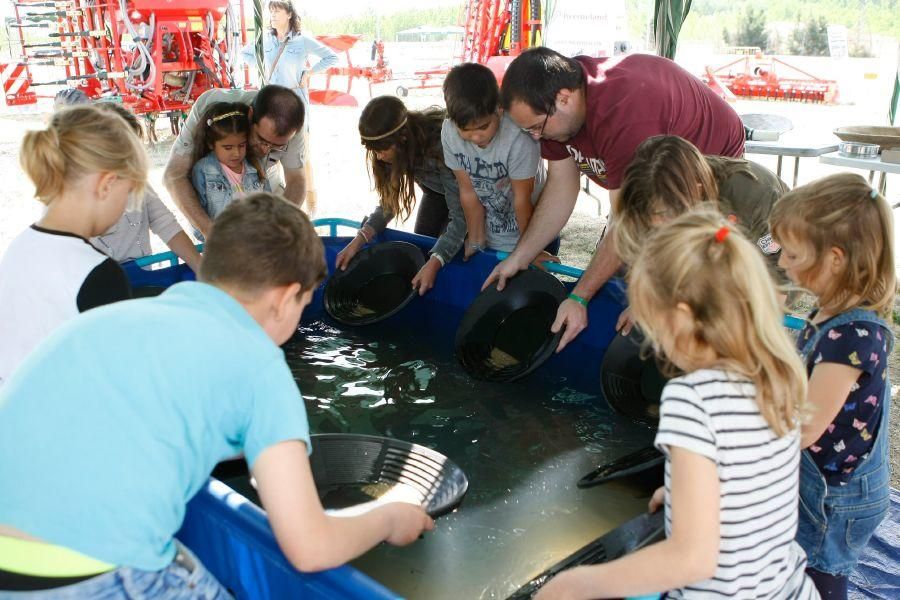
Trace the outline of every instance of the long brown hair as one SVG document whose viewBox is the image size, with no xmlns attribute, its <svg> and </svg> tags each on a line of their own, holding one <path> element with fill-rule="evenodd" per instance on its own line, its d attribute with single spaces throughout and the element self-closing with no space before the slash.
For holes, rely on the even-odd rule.
<svg viewBox="0 0 900 600">
<path fill-rule="evenodd" d="M 415 204 L 414 173 L 428 159 L 443 161 L 441 138 L 441 128 L 446 115 L 446 110 L 436 107 L 421 111 L 409 111 L 401 100 L 393 96 L 380 96 L 371 100 L 362 111 L 359 121 L 359 131 L 362 142 L 367 151 L 367 159 L 382 208 L 391 215 L 402 221 L 409 217 Z M 394 147 L 395 157 L 391 164 L 376 159 L 376 153 Z"/>
<path fill-rule="evenodd" d="M 861 175 L 847 173 L 839 173 L 818 180 L 787 193 L 775 204 L 769 221 L 772 234 L 776 241 L 793 241 L 807 248 L 801 273 L 801 280 L 810 277 L 822 267 L 823 258 L 832 247 L 840 248 L 846 257 L 844 271 L 833 278 L 828 289 L 818 297 L 819 306 L 837 314 L 858 306 L 871 310 L 885 318 L 891 314 L 897 287 L 893 248 L 893 222 L 891 208 L 883 196 L 875 191 Z"/>
<path fill-rule="evenodd" d="M 755 179 L 746 161 L 727 157 L 706 157 L 690 142 L 674 135 L 659 135 L 648 138 L 637 147 L 633 160 L 626 169 L 618 205 L 614 208 L 616 216 L 616 248 L 621 259 L 627 264 L 631 263 L 651 230 L 655 215 L 670 220 L 704 202 L 718 203 L 719 184 L 740 171 Z"/>
<path fill-rule="evenodd" d="M 628 280 L 628 295 L 633 315 L 658 353 L 662 332 L 672 328 L 670 316 L 680 303 L 690 308 L 694 329 L 680 334 L 677 345 L 713 350 L 715 365 L 692 364 L 692 357 L 682 357 L 689 372 L 700 368 L 718 367 L 745 376 L 755 383 L 757 405 L 769 426 L 780 437 L 798 426 L 807 393 L 807 377 L 802 363 L 781 323 L 783 315 L 770 274 L 756 246 L 743 237 L 712 205 L 706 205 L 682 215 L 653 233 L 642 248 L 630 270 Z"/>
</svg>

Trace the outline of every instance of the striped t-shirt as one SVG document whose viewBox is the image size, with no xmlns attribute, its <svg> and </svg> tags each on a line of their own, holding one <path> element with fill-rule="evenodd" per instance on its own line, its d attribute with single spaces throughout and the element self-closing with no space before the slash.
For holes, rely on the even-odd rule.
<svg viewBox="0 0 900 600">
<path fill-rule="evenodd" d="M 667 457 L 665 468 L 665 506 L 667 535 L 671 535 L 671 476 L 669 447 L 676 446 L 706 457 L 716 463 L 720 488 L 720 545 L 717 571 L 713 577 L 671 592 L 669 598 L 819 598 L 812 582 L 805 574 L 806 556 L 795 540 L 798 519 L 799 437 L 796 431 L 778 439 L 757 408 L 755 385 L 745 378 L 722 370 L 704 369 L 671 380 L 663 390 L 659 428 L 655 443 Z"/>
</svg>

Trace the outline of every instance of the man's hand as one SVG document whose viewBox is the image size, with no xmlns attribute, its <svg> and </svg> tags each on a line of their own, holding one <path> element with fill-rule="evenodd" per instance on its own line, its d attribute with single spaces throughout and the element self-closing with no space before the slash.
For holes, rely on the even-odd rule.
<svg viewBox="0 0 900 600">
<path fill-rule="evenodd" d="M 362 235 L 358 235 L 340 251 L 336 257 L 335 262 L 335 268 L 344 272 L 352 259 L 364 245 L 365 241 Z"/>
<path fill-rule="evenodd" d="M 571 299 L 567 298 L 559 306 L 556 319 L 550 329 L 554 334 L 558 332 L 564 327 L 565 329 L 556 351 L 558 353 L 562 351 L 580 332 L 586 328 L 588 323 L 587 308 L 578 302 Z"/>
<path fill-rule="evenodd" d="M 498 263 L 486 279 L 482 287 L 482 291 L 487 288 L 493 283 L 497 283 L 497 290 L 501 291 L 505 288 L 507 281 L 519 273 L 519 272 L 528 268 L 528 263 L 522 265 L 514 255 L 511 255 L 504 260 Z"/>
<path fill-rule="evenodd" d="M 422 268 L 421 268 L 412 281 L 412 287 L 417 290 L 421 297 L 430 290 L 434 285 L 438 272 L 442 266 L 439 260 L 432 255 Z"/>
<path fill-rule="evenodd" d="M 616 325 L 616 329 L 622 336 L 628 336 L 635 324 L 631 312 L 630 307 L 626 307 L 619 315 Z"/>
</svg>

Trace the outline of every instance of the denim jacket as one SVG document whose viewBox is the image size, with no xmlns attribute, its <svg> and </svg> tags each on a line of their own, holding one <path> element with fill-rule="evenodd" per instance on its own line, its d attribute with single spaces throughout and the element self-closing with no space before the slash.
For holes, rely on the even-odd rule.
<svg viewBox="0 0 900 600">
<path fill-rule="evenodd" d="M 214 153 L 211 152 L 193 165 L 191 178 L 193 186 L 197 193 L 201 205 L 212 220 L 233 200 L 233 190 L 232 185 L 223 171 L 221 166 Z M 261 180 L 255 167 L 254 167 L 245 159 L 242 186 L 245 194 L 262 191 L 270 191 L 269 180 Z"/>
<path fill-rule="evenodd" d="M 800 471 L 800 504 L 797 540 L 808 555 L 808 567 L 834 575 L 848 575 L 888 510 L 890 502 L 889 422 L 891 397 L 890 376 L 885 381 L 881 420 L 877 430 L 875 443 L 866 459 L 857 465 L 849 482 L 843 486 L 828 485 L 824 476 L 807 450 L 801 452 Z M 801 352 L 804 361 L 808 361 L 823 335 L 833 328 L 855 321 L 879 324 L 888 332 L 889 353 L 894 342 L 890 326 L 872 311 L 853 309 L 829 320 L 807 341 Z"/>
</svg>

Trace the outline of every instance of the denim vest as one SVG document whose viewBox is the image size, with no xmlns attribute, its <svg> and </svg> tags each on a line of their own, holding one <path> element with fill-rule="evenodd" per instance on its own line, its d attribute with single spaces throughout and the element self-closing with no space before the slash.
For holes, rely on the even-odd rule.
<svg viewBox="0 0 900 600">
<path fill-rule="evenodd" d="M 193 186 L 197 193 L 200 204 L 211 219 L 215 219 L 233 199 L 233 188 L 214 153 L 210 152 L 193 166 L 191 179 Z M 260 180 L 257 170 L 245 159 L 242 180 L 242 186 L 245 194 L 262 191 L 269 191 L 268 180 Z M 195 236 L 200 232 L 195 231 Z"/>
<path fill-rule="evenodd" d="M 835 575 L 849 575 L 872 535 L 888 511 L 890 500 L 889 422 L 891 397 L 890 376 L 886 378 L 882 404 L 882 417 L 875 435 L 876 439 L 868 457 L 857 465 L 848 483 L 843 486 L 829 486 L 808 450 L 802 451 L 800 465 L 800 501 L 797 540 L 807 553 L 809 568 Z M 821 338 L 831 329 L 852 322 L 865 322 L 880 325 L 888 332 L 888 352 L 892 349 L 894 339 L 889 325 L 870 310 L 852 309 L 833 318 L 816 331 L 801 350 L 802 358 L 807 361 Z"/>
</svg>

